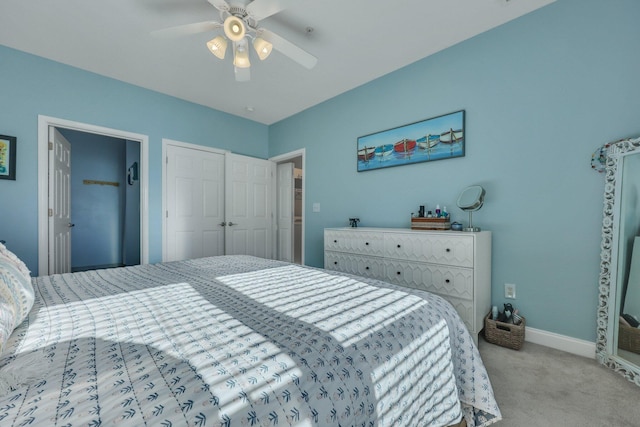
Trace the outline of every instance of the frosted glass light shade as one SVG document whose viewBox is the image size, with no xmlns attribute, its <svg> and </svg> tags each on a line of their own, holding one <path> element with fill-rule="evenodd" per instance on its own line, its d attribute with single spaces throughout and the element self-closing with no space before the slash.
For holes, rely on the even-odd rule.
<svg viewBox="0 0 640 427">
<path fill-rule="evenodd" d="M 233 65 L 239 68 L 250 68 L 250 63 L 248 51 L 245 46 L 238 46 L 235 50 L 235 55 Z"/>
<path fill-rule="evenodd" d="M 224 59 L 227 46 L 227 41 L 223 36 L 218 36 L 208 42 L 207 43 L 207 47 L 214 55 L 220 59 Z"/>
<path fill-rule="evenodd" d="M 254 48 L 260 60 L 266 59 L 270 54 L 274 45 L 259 37 L 256 37 L 253 42 Z"/>
</svg>

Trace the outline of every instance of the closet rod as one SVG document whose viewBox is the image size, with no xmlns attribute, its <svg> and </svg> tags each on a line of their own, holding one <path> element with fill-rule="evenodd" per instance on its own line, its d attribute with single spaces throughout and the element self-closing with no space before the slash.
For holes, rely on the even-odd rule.
<svg viewBox="0 0 640 427">
<path fill-rule="evenodd" d="M 117 182 L 106 181 L 94 180 L 85 180 L 87 179 L 83 180 L 83 184 L 88 185 L 109 185 L 117 187 L 119 186 L 119 183 Z"/>
</svg>

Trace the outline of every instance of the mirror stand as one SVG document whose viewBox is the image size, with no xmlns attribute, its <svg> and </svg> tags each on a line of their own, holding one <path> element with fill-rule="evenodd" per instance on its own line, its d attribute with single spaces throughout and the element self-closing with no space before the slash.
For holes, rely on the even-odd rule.
<svg viewBox="0 0 640 427">
<path fill-rule="evenodd" d="M 463 231 L 468 232 L 478 232 L 482 230 L 478 227 L 474 227 L 472 224 L 472 215 L 473 211 L 471 210 L 468 211 L 469 215 L 469 227 L 463 228 Z"/>
</svg>

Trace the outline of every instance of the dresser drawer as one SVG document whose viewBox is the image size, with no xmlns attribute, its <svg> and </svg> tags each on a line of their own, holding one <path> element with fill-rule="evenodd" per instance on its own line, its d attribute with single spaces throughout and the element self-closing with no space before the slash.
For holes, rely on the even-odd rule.
<svg viewBox="0 0 640 427">
<path fill-rule="evenodd" d="M 383 256 L 384 252 L 384 239 L 382 234 L 377 232 L 357 231 L 339 230 L 341 231 L 325 230 L 324 240 L 325 244 L 325 250 L 335 251 L 378 256 Z"/>
<path fill-rule="evenodd" d="M 392 258 L 405 259 L 407 260 L 442 264 L 465 267 L 473 267 L 474 263 L 474 237 L 470 235 L 446 235 L 442 234 L 422 235 L 419 233 L 386 233 L 384 241 L 384 247 L 386 256 Z"/>
<path fill-rule="evenodd" d="M 343 272 L 366 277 L 379 278 L 382 274 L 382 267 L 379 259 L 345 253 L 328 251 L 325 254 L 325 269 Z"/>
<path fill-rule="evenodd" d="M 383 262 L 385 275 L 386 280 L 399 285 L 406 286 L 460 299 L 469 300 L 473 300 L 473 269 L 451 267 L 434 264 L 426 264 L 407 261 L 385 259 Z"/>
</svg>

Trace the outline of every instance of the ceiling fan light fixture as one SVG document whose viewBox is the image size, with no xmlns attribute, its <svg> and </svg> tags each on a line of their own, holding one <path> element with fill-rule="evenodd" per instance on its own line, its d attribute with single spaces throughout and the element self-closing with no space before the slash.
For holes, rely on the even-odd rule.
<svg viewBox="0 0 640 427">
<path fill-rule="evenodd" d="M 243 39 L 245 35 L 245 26 L 243 20 L 235 16 L 231 15 L 225 19 L 223 26 L 225 34 L 230 40 L 235 41 L 239 41 Z"/>
<path fill-rule="evenodd" d="M 273 46 L 271 43 L 265 40 L 260 37 L 256 37 L 253 42 L 254 48 L 260 60 L 266 59 L 270 54 L 272 50 Z"/>
<path fill-rule="evenodd" d="M 239 46 L 235 48 L 235 53 L 233 65 L 239 68 L 250 68 L 250 63 L 248 51 L 245 46 Z"/>
<path fill-rule="evenodd" d="M 211 53 L 220 59 L 224 59 L 227 46 L 227 41 L 223 36 L 218 36 L 208 42 L 207 41 L 207 46 Z"/>
</svg>

